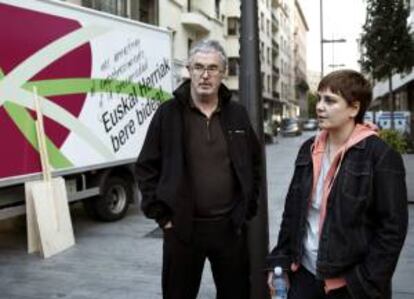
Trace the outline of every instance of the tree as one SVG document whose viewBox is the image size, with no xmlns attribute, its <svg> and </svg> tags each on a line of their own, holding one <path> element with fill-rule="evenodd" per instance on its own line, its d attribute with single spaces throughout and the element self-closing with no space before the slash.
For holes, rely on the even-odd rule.
<svg viewBox="0 0 414 299">
<path fill-rule="evenodd" d="M 389 85 L 389 94 L 391 105 L 391 123 L 393 129 L 394 127 L 393 111 L 395 110 L 395 102 L 392 84 L 392 75 L 396 73 L 408 73 L 414 65 L 414 42 L 411 33 L 411 29 L 407 23 L 407 19 L 409 15 L 409 9 L 403 0 L 367 0 L 367 16 L 366 21 L 363 27 L 363 32 L 361 37 L 362 55 L 360 62 L 363 71 L 370 73 L 374 79 L 379 80 L 388 79 Z"/>
<path fill-rule="evenodd" d="M 317 98 L 315 94 L 311 92 L 309 92 L 308 95 L 308 114 L 309 118 L 316 118 L 316 108 Z"/>
</svg>

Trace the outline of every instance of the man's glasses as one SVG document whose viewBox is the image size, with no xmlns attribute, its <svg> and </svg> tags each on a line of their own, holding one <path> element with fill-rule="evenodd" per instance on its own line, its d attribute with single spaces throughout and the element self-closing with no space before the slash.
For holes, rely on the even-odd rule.
<svg viewBox="0 0 414 299">
<path fill-rule="evenodd" d="M 196 64 L 192 66 L 191 69 L 195 75 L 200 76 L 202 76 L 206 71 L 208 75 L 215 76 L 222 72 L 218 65 L 209 65 L 205 66 L 200 64 Z"/>
</svg>

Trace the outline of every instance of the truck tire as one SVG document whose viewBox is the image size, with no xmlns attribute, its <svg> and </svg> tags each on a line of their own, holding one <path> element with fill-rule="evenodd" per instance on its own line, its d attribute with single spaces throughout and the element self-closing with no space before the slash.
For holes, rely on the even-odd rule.
<svg viewBox="0 0 414 299">
<path fill-rule="evenodd" d="M 132 189 L 129 181 L 117 176 L 110 176 L 105 181 L 102 187 L 101 195 L 99 196 L 84 200 L 84 207 L 88 215 L 97 220 L 108 222 L 116 221 L 124 217 L 128 209 L 129 203 L 132 197 Z"/>
</svg>

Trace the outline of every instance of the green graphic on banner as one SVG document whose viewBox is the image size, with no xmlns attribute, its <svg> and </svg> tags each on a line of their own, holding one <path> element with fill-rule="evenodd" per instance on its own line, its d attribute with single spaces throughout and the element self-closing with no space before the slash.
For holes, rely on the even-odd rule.
<svg viewBox="0 0 414 299">
<path fill-rule="evenodd" d="M 11 118 L 19 130 L 36 151 L 39 151 L 35 128 L 35 122 L 27 110 L 21 106 L 7 101 L 4 103 L 4 107 L 7 113 Z M 64 168 L 69 167 L 73 165 L 62 153 L 46 135 L 46 144 L 49 157 L 52 167 L 57 168 Z M 0 68 L 0 81 L 4 75 Z"/>
<path fill-rule="evenodd" d="M 37 86 L 39 97 L 58 96 L 85 93 L 101 93 L 124 94 L 133 94 L 139 97 L 155 100 L 162 102 L 172 97 L 170 94 L 160 89 L 147 87 L 142 85 L 124 81 L 103 79 L 75 78 L 69 79 L 54 79 L 30 82 L 25 83 L 22 88 L 32 93 L 33 86 Z M 25 107 L 14 102 L 6 101 L 4 107 L 6 111 L 20 131 L 29 143 L 38 151 L 35 128 L 35 122 Z M 47 136 L 47 148 L 52 167 L 56 169 L 69 167 L 73 165 L 63 154 Z M 5 76 L 0 68 L 0 82 Z"/>
<path fill-rule="evenodd" d="M 64 95 L 93 92 L 91 93 L 102 93 L 127 94 L 134 93 L 136 96 L 156 100 L 162 102 L 172 97 L 172 95 L 160 89 L 147 87 L 143 85 L 125 81 L 102 79 L 76 78 L 72 78 L 70 79 L 55 79 L 39 81 L 29 82 L 23 85 L 24 89 L 31 91 L 34 85 L 37 87 L 39 95 L 45 97 L 49 96 Z"/>
</svg>

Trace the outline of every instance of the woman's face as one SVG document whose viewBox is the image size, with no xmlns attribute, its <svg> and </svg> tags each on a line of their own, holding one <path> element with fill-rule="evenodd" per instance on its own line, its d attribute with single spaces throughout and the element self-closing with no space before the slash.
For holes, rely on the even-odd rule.
<svg viewBox="0 0 414 299">
<path fill-rule="evenodd" d="M 329 88 L 318 92 L 318 101 L 316 105 L 316 111 L 320 128 L 328 130 L 337 130 L 350 125 L 355 125 L 355 118 L 359 110 L 359 102 L 354 102 L 353 104 L 349 105 L 347 101 L 340 95 L 333 93 Z"/>
</svg>

